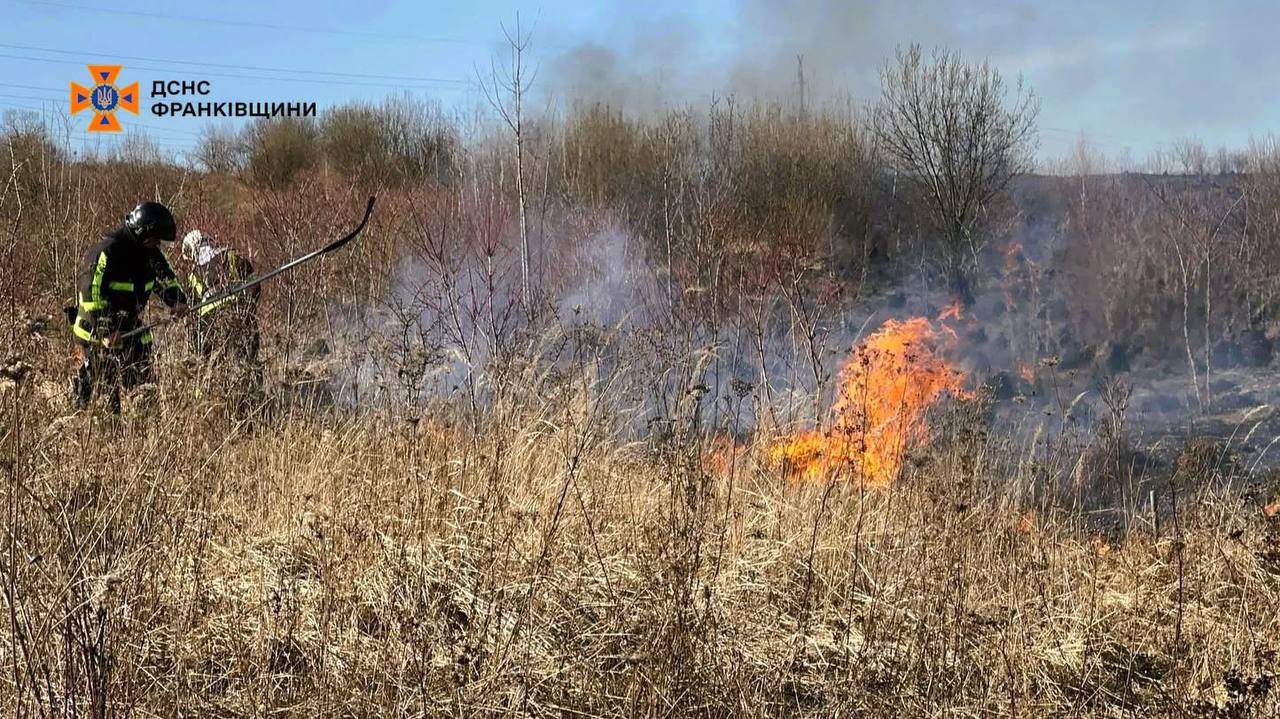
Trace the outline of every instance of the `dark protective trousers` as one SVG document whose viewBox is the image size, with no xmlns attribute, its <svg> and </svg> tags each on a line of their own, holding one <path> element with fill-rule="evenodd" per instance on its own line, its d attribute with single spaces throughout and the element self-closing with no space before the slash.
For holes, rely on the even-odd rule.
<svg viewBox="0 0 1280 719">
<path fill-rule="evenodd" d="M 81 363 L 71 385 L 72 403 L 78 409 L 86 408 L 95 394 L 101 396 L 105 391 L 112 412 L 119 415 L 121 408 L 121 389 L 130 389 L 153 380 L 151 347 L 149 342 L 144 343 L 140 338 L 133 338 L 114 348 L 97 347 L 81 343 L 75 344 Z M 150 334 L 143 336 L 150 340 Z"/>
</svg>

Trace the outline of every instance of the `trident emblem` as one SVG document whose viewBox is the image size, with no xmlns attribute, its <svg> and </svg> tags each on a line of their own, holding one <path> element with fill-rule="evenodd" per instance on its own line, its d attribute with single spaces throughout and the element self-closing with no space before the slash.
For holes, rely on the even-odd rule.
<svg viewBox="0 0 1280 719">
<path fill-rule="evenodd" d="M 94 116 L 88 127 L 88 132 L 120 132 L 121 127 L 115 115 L 117 109 L 122 108 L 136 115 L 139 111 L 139 83 L 135 82 L 123 88 L 117 88 L 115 82 L 122 65 L 86 65 L 96 84 L 91 89 L 74 82 L 70 82 L 70 110 L 73 115 L 91 107 L 94 111 Z"/>
</svg>

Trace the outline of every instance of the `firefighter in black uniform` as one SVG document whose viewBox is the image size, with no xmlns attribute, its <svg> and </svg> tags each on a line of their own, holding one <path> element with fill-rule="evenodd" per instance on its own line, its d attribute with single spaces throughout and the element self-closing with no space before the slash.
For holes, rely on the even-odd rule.
<svg viewBox="0 0 1280 719">
<path fill-rule="evenodd" d="M 151 294 L 158 294 L 168 306 L 180 314 L 185 313 L 187 298 L 160 247 L 160 242 L 173 242 L 176 236 L 176 226 L 172 213 L 161 203 L 143 202 L 125 216 L 123 226 L 109 234 L 87 252 L 77 278 L 77 301 L 71 328 L 82 363 L 72 383 L 72 402 L 78 409 L 87 406 L 94 392 L 109 391 L 112 412 L 120 413 L 120 386 L 128 389 L 150 381 L 152 376 L 151 347 L 153 339 L 149 331 L 126 338 L 121 336 L 141 326 L 141 315 Z"/>
</svg>

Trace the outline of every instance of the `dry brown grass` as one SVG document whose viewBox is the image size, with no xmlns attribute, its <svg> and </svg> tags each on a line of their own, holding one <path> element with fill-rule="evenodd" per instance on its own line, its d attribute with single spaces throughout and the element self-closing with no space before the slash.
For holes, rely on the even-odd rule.
<svg viewBox="0 0 1280 719">
<path fill-rule="evenodd" d="M 55 343 L 26 343 L 41 361 L 21 382 L 3 385 L 6 496 L 3 569 L 7 631 L 0 635 L 4 711 L 20 716 L 466 716 L 503 714 L 617 716 L 1268 716 L 1278 696 L 1269 689 L 1278 651 L 1280 525 L 1228 492 L 1185 492 L 1176 528 L 1153 529 L 1134 516 L 1129 531 L 1092 540 L 1086 517 L 1062 503 L 1014 498 L 1008 490 L 1071 476 L 1065 456 L 1029 454 L 1006 438 L 975 429 L 970 413 L 954 415 L 888 491 L 865 491 L 845 481 L 792 485 L 753 448 L 718 473 L 704 469 L 702 439 L 681 430 L 665 440 L 628 441 L 623 404 L 583 375 L 535 392 L 501 392 L 475 425 L 432 419 L 410 422 L 387 413 L 284 408 L 251 431 L 232 422 L 212 395 L 193 403 L 176 351 L 168 351 L 157 409 L 115 420 L 92 414 L 68 416 L 57 384 Z"/>
<path fill-rule="evenodd" d="M 888 491 L 867 491 L 841 478 L 797 486 L 763 458 L 774 437 L 765 430 L 726 468 L 709 471 L 703 457 L 737 422 L 704 422 L 751 413 L 772 429 L 820 417 L 837 315 L 884 254 L 918 263 L 909 218 L 872 220 L 875 171 L 851 125 L 712 114 L 715 172 L 690 173 L 695 122 L 679 113 L 650 128 L 595 112 L 568 126 L 535 184 L 548 268 L 539 327 L 513 295 L 510 169 L 493 148 L 466 148 L 456 186 L 384 191 L 368 234 L 342 256 L 273 283 L 263 306 L 272 406 L 250 426 L 235 420 L 213 390 L 199 395 L 177 332 L 164 332 L 155 408 L 127 407 L 124 420 L 69 412 L 61 387 L 68 371 L 65 333 L 27 321 L 60 306 L 82 246 L 139 198 L 160 194 L 190 223 L 213 229 L 269 266 L 345 228 L 365 194 L 338 177 L 301 171 L 289 186 L 269 191 L 172 168 L 68 163 L 40 142 L 26 148 L 1 196 L 0 371 L 31 363 L 20 379 L 0 379 L 0 471 L 6 479 L 0 526 L 0 708 L 14 716 L 1160 716 L 1259 717 L 1275 715 L 1280 644 L 1280 528 L 1218 463 L 1189 463 L 1158 481 L 1162 519 L 1131 495 L 1118 521 L 1102 526 L 1080 497 L 1123 495 L 1122 438 L 1056 434 L 1032 446 L 993 429 L 973 406 L 938 412 L 934 434 Z M 632 330 L 573 327 L 577 312 L 554 306 L 590 276 L 612 276 L 597 255 L 596 213 L 639 229 L 640 291 L 617 301 L 661 310 Z M 394 385 L 342 410 L 296 380 L 317 377 L 312 341 L 352 336 L 366 353 L 383 352 Z M 468 370 L 455 387 L 429 385 L 442 358 Z M 727 386 L 702 387 L 709 363 L 722 361 Z M 329 361 L 364 370 L 364 360 L 337 346 Z M 776 377 L 766 342 L 792 349 Z M 384 337 L 389 314 L 402 323 L 399 346 Z"/>
</svg>

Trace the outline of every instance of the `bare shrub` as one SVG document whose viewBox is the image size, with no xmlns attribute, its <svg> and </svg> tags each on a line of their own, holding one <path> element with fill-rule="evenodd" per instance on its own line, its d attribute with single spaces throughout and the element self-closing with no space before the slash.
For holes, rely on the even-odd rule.
<svg viewBox="0 0 1280 719">
<path fill-rule="evenodd" d="M 1198 138 L 1188 137 L 1179 140 L 1174 143 L 1173 152 L 1183 174 L 1204 175 L 1208 170 L 1210 162 L 1210 156 L 1203 143 Z"/>
<path fill-rule="evenodd" d="M 459 161 L 462 150 L 456 129 L 443 112 L 439 105 L 405 94 L 388 98 L 377 108 L 382 124 L 382 137 L 396 177 L 405 184 L 447 184 L 457 179 Z"/>
<path fill-rule="evenodd" d="M 245 129 L 245 142 L 249 153 L 248 164 L 249 174 L 256 183 L 268 187 L 277 188 L 284 187 L 301 171 L 314 165 L 320 156 L 315 123 L 305 118 L 280 118 L 267 120 L 260 120 Z"/>
<path fill-rule="evenodd" d="M 207 172 L 228 175 L 238 173 L 244 169 L 247 161 L 247 149 L 244 139 L 235 131 L 211 125 L 204 128 L 194 157 Z"/>
<path fill-rule="evenodd" d="M 326 112 L 319 122 L 319 142 L 326 162 L 341 175 L 359 180 L 370 185 L 391 185 L 400 186 L 423 183 L 436 184 L 448 182 L 455 172 L 456 139 L 438 109 L 408 97 L 392 97 L 380 105 L 353 103 L 338 106 Z"/>
<path fill-rule="evenodd" d="M 319 136 L 326 161 L 336 170 L 346 176 L 358 177 L 362 179 L 379 180 L 387 171 L 389 162 L 381 130 L 381 122 L 376 111 L 371 107 L 355 104 L 340 106 L 326 112 L 320 121 Z"/>
<path fill-rule="evenodd" d="M 975 256 L 982 237 L 977 231 L 984 206 L 1016 176 L 1030 170 L 1036 143 L 1037 98 L 1017 80 L 1010 100 L 1004 77 L 988 63 L 968 64 L 958 54 L 939 50 L 927 61 L 918 45 L 912 45 L 881 71 L 882 97 L 873 110 L 872 127 L 884 153 L 925 198 L 930 217 L 940 238 L 940 262 L 954 292 L 968 296 L 965 268 Z"/>
</svg>

